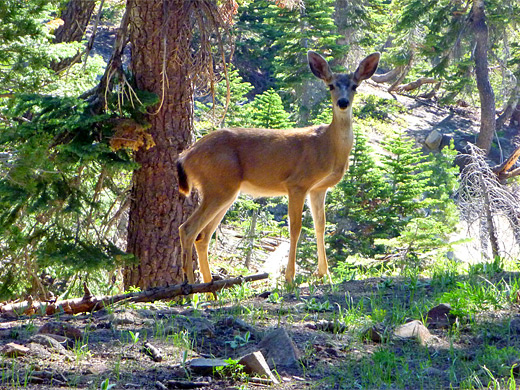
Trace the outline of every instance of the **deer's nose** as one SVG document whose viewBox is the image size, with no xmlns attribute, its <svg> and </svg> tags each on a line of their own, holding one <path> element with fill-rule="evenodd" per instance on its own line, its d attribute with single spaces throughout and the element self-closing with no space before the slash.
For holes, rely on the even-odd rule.
<svg viewBox="0 0 520 390">
<path fill-rule="evenodd" d="M 345 98 L 342 98 L 338 100 L 337 104 L 339 108 L 344 109 L 348 107 L 350 103 L 349 100 Z"/>
</svg>

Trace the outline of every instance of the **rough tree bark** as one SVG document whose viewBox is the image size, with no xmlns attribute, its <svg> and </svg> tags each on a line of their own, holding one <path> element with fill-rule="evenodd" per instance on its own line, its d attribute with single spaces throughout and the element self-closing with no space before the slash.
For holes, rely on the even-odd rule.
<svg viewBox="0 0 520 390">
<path fill-rule="evenodd" d="M 151 125 L 149 131 L 155 142 L 155 147 L 147 150 L 141 149 L 135 155 L 140 168 L 134 172 L 129 221 L 127 251 L 134 254 L 139 260 L 139 265 L 124 269 L 124 285 L 145 288 L 175 284 L 183 280 L 178 231 L 180 225 L 193 210 L 193 202 L 179 195 L 175 165 L 179 153 L 191 143 L 193 126 L 192 116 L 193 104 L 193 87 L 187 63 L 189 56 L 180 56 L 178 47 L 190 41 L 192 28 L 190 20 L 182 17 L 183 2 L 170 0 L 158 1 L 133 1 L 129 0 L 127 5 L 130 9 L 129 30 L 132 49 L 131 68 L 139 89 L 156 93 L 161 100 L 145 117 Z"/>
<path fill-rule="evenodd" d="M 61 15 L 61 19 L 65 22 L 56 31 L 54 41 L 56 43 L 69 42 L 79 42 L 82 40 L 96 4 L 96 0 L 70 0 L 67 4 Z M 53 70 L 58 72 L 66 68 L 73 63 L 78 61 L 80 56 L 79 51 L 78 54 L 71 58 L 64 59 L 58 62 L 54 62 L 51 66 Z"/>
<path fill-rule="evenodd" d="M 487 58 L 488 54 L 488 27 L 486 23 L 485 8 L 484 0 L 474 0 L 472 8 L 472 22 L 476 45 L 474 55 L 476 79 L 480 98 L 481 110 L 481 123 L 479 135 L 476 144 L 488 154 L 490 150 L 493 137 L 495 132 L 496 124 L 495 112 L 496 112 L 494 92 L 489 80 L 488 62 Z"/>
</svg>

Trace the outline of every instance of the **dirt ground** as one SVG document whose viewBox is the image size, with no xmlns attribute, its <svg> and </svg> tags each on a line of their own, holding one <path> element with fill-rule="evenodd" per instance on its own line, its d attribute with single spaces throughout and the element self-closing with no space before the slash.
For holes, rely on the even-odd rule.
<svg viewBox="0 0 520 390">
<path fill-rule="evenodd" d="M 92 314 L 10 319 L 0 318 L 0 348 L 10 342 L 30 347 L 30 352 L 24 356 L 1 358 L 1 388 L 54 389 L 101 389 L 103 380 L 114 389 L 156 389 L 158 381 L 166 385 L 170 381 L 206 382 L 205 389 L 266 389 L 266 384 L 256 384 L 250 379 L 228 373 L 223 377 L 213 375 L 201 376 L 190 371 L 190 360 L 198 357 L 234 359 L 256 350 L 260 341 L 272 328 L 283 327 L 299 349 L 300 362 L 290 367 L 275 367 L 275 374 L 282 382 L 269 387 L 275 389 L 422 388 L 433 389 L 457 387 L 467 373 L 461 368 L 454 369 L 454 358 L 469 362 L 480 359 L 477 352 L 485 343 L 508 346 L 519 344 L 516 325 L 520 315 L 517 307 L 479 313 L 479 320 L 459 322 L 457 337 L 453 338 L 453 324 L 438 327 L 432 320 L 427 326 L 432 336 L 424 343 L 415 337 L 408 339 L 393 336 L 395 324 L 409 322 L 407 315 L 415 307 L 427 312 L 433 305 L 435 290 L 430 281 L 424 280 L 411 286 L 410 281 L 392 278 L 372 278 L 359 281 L 348 281 L 334 285 L 313 285 L 267 298 L 261 282 L 244 288 L 257 295 L 246 299 L 241 297 L 244 291 L 235 291 L 231 303 L 221 301 L 167 305 L 163 303 L 128 305 L 105 309 Z M 60 329 L 72 329 L 68 335 L 78 339 L 67 348 L 55 348 L 42 345 L 33 337 L 43 325 L 59 324 Z M 394 357 L 382 365 L 398 362 L 390 370 L 388 381 L 378 384 L 365 378 L 373 367 L 379 367 L 381 351 L 388 351 Z M 160 349 L 163 360 L 157 363 L 142 349 L 145 341 Z M 366 332 L 372 328 L 381 336 L 382 341 Z"/>
</svg>

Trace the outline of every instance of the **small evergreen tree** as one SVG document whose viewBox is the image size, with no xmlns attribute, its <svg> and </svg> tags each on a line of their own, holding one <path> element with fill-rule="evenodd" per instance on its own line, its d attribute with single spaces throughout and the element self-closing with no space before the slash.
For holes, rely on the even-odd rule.
<svg viewBox="0 0 520 390">
<path fill-rule="evenodd" d="M 340 43 L 342 37 L 337 33 L 337 29 L 334 19 L 334 0 L 309 0 L 305 2 L 305 7 L 291 9 L 279 9 L 273 10 L 272 22 L 281 33 L 274 42 L 277 52 L 274 61 L 275 78 L 286 103 L 293 106 L 297 116 L 295 121 L 301 126 L 307 125 L 320 109 L 322 102 L 329 99 L 328 93 L 320 81 L 316 79 L 308 69 L 307 60 L 307 51 L 311 49 L 320 52 L 330 60 L 342 59 L 348 48 Z M 333 70 L 340 71 L 338 64 L 333 63 Z"/>
<path fill-rule="evenodd" d="M 441 153 L 435 155 L 431 154 L 427 159 L 421 156 L 418 148 L 412 149 L 413 141 L 401 136 L 398 142 L 394 136 L 392 150 L 398 153 L 397 158 L 387 158 L 387 167 L 390 176 L 399 181 L 397 186 L 393 183 L 392 188 L 396 195 L 390 197 L 394 212 L 400 219 L 390 218 L 385 223 L 392 223 L 400 229 L 394 237 L 381 238 L 374 242 L 399 253 L 403 259 L 419 260 L 421 254 L 432 252 L 445 253 L 450 246 L 448 239 L 449 234 L 453 232 L 459 219 L 456 205 L 451 197 L 457 187 L 457 174 L 458 169 L 453 163 L 456 152 L 452 146 L 447 148 Z M 413 170 L 397 168 L 397 161 L 409 161 Z"/>
<path fill-rule="evenodd" d="M 76 98 L 29 95 L 18 95 L 4 112 L 6 122 L 0 122 L 0 147 L 4 158 L 1 162 L 0 193 L 0 297 L 4 298 L 26 293 L 45 297 L 48 290 L 60 295 L 74 275 L 106 283 L 106 273 L 93 272 L 100 269 L 106 270 L 122 264 L 122 260 L 129 258 L 117 244 L 117 230 L 114 223 L 122 213 L 120 209 L 130 177 L 124 174 L 136 168 L 130 149 L 154 145 L 143 128 L 134 121 L 117 119 L 108 114 L 93 115 L 90 104 Z M 158 100 L 141 94 L 139 99 L 144 103 L 152 104 Z M 44 285 L 42 279 L 55 280 L 58 285 Z M 30 119 L 19 120 L 30 111 Z"/>
<path fill-rule="evenodd" d="M 230 95 L 228 107 L 223 119 L 227 99 L 228 85 L 225 79 L 223 79 L 217 83 L 214 96 L 210 96 L 212 103 L 206 103 L 195 102 L 196 110 L 195 115 L 198 119 L 195 125 L 196 130 L 202 135 L 214 130 L 218 127 L 242 127 L 247 125 L 248 115 L 248 111 L 246 108 L 247 99 L 245 96 L 250 92 L 253 87 L 250 83 L 244 82 L 237 69 L 235 69 L 231 64 L 228 73 L 229 91 Z"/>
<path fill-rule="evenodd" d="M 393 236 L 398 235 L 400 231 L 412 218 L 417 216 L 425 205 L 423 201 L 423 196 L 429 189 L 427 163 L 422 155 L 421 150 L 415 147 L 413 140 L 400 132 L 395 131 L 393 135 L 387 139 L 383 146 L 385 150 L 390 154 L 381 155 L 382 165 L 382 169 L 385 175 L 385 179 L 389 185 L 389 197 L 385 212 L 386 216 L 384 221 L 385 229 Z"/>
<path fill-rule="evenodd" d="M 335 187 L 328 198 L 328 208 L 334 211 L 332 222 L 335 226 L 335 234 L 328 238 L 331 251 L 331 258 L 341 259 L 354 253 L 366 256 L 373 256 L 389 250 L 398 252 L 405 258 L 417 258 L 419 254 L 439 249 L 444 250 L 448 247 L 448 234 L 454 231 L 458 218 L 456 207 L 451 197 L 456 187 L 457 179 L 456 173 L 457 168 L 452 166 L 455 153 L 453 148 L 446 148 L 442 154 L 431 155 L 427 158 L 422 155 L 420 148 L 415 147 L 413 140 L 396 131 L 384 145 L 388 153 L 380 156 L 381 164 L 376 163 L 366 136 L 355 126 L 355 143 L 352 151 L 350 167 L 342 181 Z"/>
<path fill-rule="evenodd" d="M 272 88 L 263 93 L 256 96 L 254 100 L 250 103 L 249 108 L 250 121 L 249 125 L 253 127 L 279 129 L 290 128 L 294 126 L 290 119 L 290 114 L 285 111 L 280 97 Z"/>
<path fill-rule="evenodd" d="M 329 239 L 332 248 L 335 248 L 335 255 L 342 259 L 350 251 L 368 256 L 375 254 L 374 238 L 385 233 L 381 223 L 384 221 L 383 208 L 387 202 L 389 187 L 388 183 L 384 181 L 383 174 L 372 156 L 373 151 L 368 142 L 367 138 L 359 128 L 355 125 L 355 143 L 352 151 L 350 167 L 341 182 L 334 188 L 329 196 L 329 206 L 334 212 L 332 213 L 336 227 L 336 234 Z"/>
</svg>

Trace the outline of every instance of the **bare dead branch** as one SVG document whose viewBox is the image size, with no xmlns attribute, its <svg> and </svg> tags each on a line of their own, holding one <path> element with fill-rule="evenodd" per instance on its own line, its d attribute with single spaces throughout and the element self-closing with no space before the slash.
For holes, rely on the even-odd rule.
<svg viewBox="0 0 520 390">
<path fill-rule="evenodd" d="M 518 172 L 520 168 L 518 168 L 510 172 L 508 172 L 514 165 L 520 157 L 520 145 L 511 155 L 510 157 L 501 164 L 492 168 L 492 170 L 498 177 L 501 182 L 504 183 L 506 179 L 516 176 L 519 174 Z"/>
<path fill-rule="evenodd" d="M 425 78 L 419 78 L 418 80 L 411 82 L 407 84 L 401 85 L 396 88 L 396 90 L 400 92 L 403 91 L 409 91 L 417 89 L 426 84 L 435 84 L 439 82 L 439 81 L 433 78 L 429 78 L 423 77 Z"/>
<path fill-rule="evenodd" d="M 70 314 L 74 314 L 97 311 L 107 306 L 122 302 L 128 303 L 149 302 L 166 299 L 171 299 L 183 295 L 185 296 L 198 293 L 215 293 L 225 288 L 227 288 L 247 282 L 256 281 L 268 278 L 269 273 L 261 273 L 247 276 L 215 281 L 208 283 L 189 284 L 185 283 L 166 287 L 158 287 L 139 292 L 99 297 L 93 296 L 84 284 L 85 295 L 80 298 L 69 299 L 55 302 L 38 302 L 31 300 L 15 303 L 10 303 L 0 304 L 0 314 L 11 316 L 26 315 L 52 315 L 56 313 L 63 312 Z"/>
<path fill-rule="evenodd" d="M 404 66 L 399 66 L 394 69 L 386 73 L 382 74 L 376 74 L 371 77 L 371 80 L 378 83 L 391 82 L 395 80 L 403 70 Z"/>
<path fill-rule="evenodd" d="M 472 144 L 468 144 L 468 153 L 463 156 L 465 164 L 461 172 L 459 180 L 460 184 L 457 194 L 457 201 L 461 214 L 461 218 L 470 225 L 477 223 L 480 227 L 480 240 L 483 253 L 487 253 L 490 244 L 494 255 L 496 251 L 500 255 L 504 255 L 500 248 L 499 242 L 503 234 L 507 233 L 511 234 L 516 242 L 520 244 L 520 194 L 517 188 L 505 185 L 500 182 L 497 175 L 486 161 L 484 151 Z M 503 226 L 500 230 L 495 226 L 498 222 Z M 506 242 L 512 238 L 502 238 L 502 242 Z"/>
<path fill-rule="evenodd" d="M 412 68 L 414 57 L 414 52 L 412 51 L 409 58 L 408 63 L 403 68 L 403 69 L 401 73 L 395 82 L 388 88 L 388 92 L 392 92 L 397 89 L 397 88 L 401 83 Z"/>
<path fill-rule="evenodd" d="M 149 342 L 145 342 L 143 346 L 143 352 L 148 355 L 156 362 L 160 362 L 163 360 L 163 356 L 159 348 L 158 348 L 154 346 L 150 343 Z"/>
</svg>

